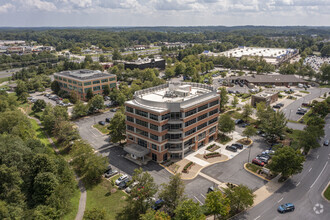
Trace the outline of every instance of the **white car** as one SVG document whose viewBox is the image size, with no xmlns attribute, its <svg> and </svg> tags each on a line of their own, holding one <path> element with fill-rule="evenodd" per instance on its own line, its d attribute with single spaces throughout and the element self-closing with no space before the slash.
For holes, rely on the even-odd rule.
<svg viewBox="0 0 330 220">
<path fill-rule="evenodd" d="M 126 174 L 118 178 L 115 182 L 116 185 L 118 185 L 125 180 L 129 178 L 128 177 Z"/>
<path fill-rule="evenodd" d="M 133 188 L 139 183 L 137 182 L 132 183 L 129 187 L 128 186 L 125 190 L 126 193 L 130 193 Z"/>
</svg>

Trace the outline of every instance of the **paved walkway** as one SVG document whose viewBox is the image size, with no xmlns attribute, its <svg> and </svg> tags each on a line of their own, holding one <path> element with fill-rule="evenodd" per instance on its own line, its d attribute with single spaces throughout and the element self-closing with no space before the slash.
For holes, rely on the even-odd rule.
<svg viewBox="0 0 330 220">
<path fill-rule="evenodd" d="M 219 189 L 222 188 L 227 188 L 227 185 L 226 184 L 215 179 L 201 172 L 200 171 L 199 175 L 207 179 L 212 182 L 216 183 L 218 185 Z"/>
<path fill-rule="evenodd" d="M 87 193 L 83 183 L 76 174 L 76 179 L 78 182 L 78 184 L 81 194 L 79 202 L 79 205 L 76 217 L 75 216 L 75 220 L 82 220 L 83 218 L 84 213 L 86 205 L 87 195 Z M 44 132 L 46 135 L 49 142 L 50 142 L 54 149 L 57 154 L 59 154 L 59 151 L 57 147 L 53 141 L 46 132 Z M 29 116 L 28 117 L 36 121 L 41 128 L 43 128 L 43 125 L 42 125 L 40 120 L 36 118 Z"/>
<path fill-rule="evenodd" d="M 254 202 L 253 206 L 259 205 L 258 204 L 266 199 L 270 196 L 276 191 L 283 185 L 283 183 L 279 183 L 278 181 L 281 176 L 282 175 L 276 175 L 278 176 L 274 178 L 266 184 L 254 192 L 254 193 L 256 196 L 254 200 Z"/>
</svg>

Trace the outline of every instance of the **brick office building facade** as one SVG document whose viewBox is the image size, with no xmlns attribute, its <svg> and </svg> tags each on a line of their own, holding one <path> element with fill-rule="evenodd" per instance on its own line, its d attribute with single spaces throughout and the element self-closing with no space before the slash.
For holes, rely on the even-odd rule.
<svg viewBox="0 0 330 220">
<path fill-rule="evenodd" d="M 73 91 L 77 93 L 79 99 L 83 100 L 87 100 L 86 97 L 88 90 L 92 91 L 94 95 L 98 94 L 102 95 L 104 87 L 108 85 L 110 89 L 116 88 L 117 79 L 115 74 L 107 74 L 97 70 L 90 70 L 85 69 L 81 70 L 65 71 L 54 73 L 54 80 L 59 83 L 61 89 L 66 91 L 70 93 Z"/>
<path fill-rule="evenodd" d="M 126 132 L 128 145 L 123 149 L 130 154 L 131 158 L 138 160 L 144 160 L 146 157 L 158 162 L 165 161 L 172 158 L 183 158 L 186 154 L 199 148 L 207 144 L 211 141 L 217 139 L 219 108 L 219 96 L 214 88 L 205 84 L 193 83 L 169 83 L 135 92 L 134 99 L 125 103 L 126 111 Z"/>
</svg>

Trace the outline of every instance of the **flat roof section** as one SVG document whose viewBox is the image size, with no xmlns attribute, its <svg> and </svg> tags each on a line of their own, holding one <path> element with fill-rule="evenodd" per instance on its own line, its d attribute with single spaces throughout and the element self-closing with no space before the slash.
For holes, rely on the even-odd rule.
<svg viewBox="0 0 330 220">
<path fill-rule="evenodd" d="M 287 48 L 288 49 L 282 48 L 268 48 L 248 47 L 237 47 L 239 48 L 232 49 L 228 51 L 222 52 L 223 55 L 228 56 L 239 58 L 240 58 L 243 56 L 257 56 L 270 57 L 279 58 L 282 56 L 286 55 L 295 51 L 295 49 Z"/>
<path fill-rule="evenodd" d="M 297 77 L 293 75 L 255 75 L 253 76 L 245 76 L 235 77 L 231 77 L 228 79 L 237 80 L 245 80 L 249 82 L 250 83 L 273 83 L 284 82 L 282 83 L 292 82 L 305 83 L 306 81 Z"/>
<path fill-rule="evenodd" d="M 113 74 L 104 73 L 98 70 L 94 70 L 82 69 L 80 70 L 64 71 L 53 74 L 55 75 L 74 78 L 80 80 L 87 80 L 101 78 L 113 76 L 117 76 Z"/>
</svg>

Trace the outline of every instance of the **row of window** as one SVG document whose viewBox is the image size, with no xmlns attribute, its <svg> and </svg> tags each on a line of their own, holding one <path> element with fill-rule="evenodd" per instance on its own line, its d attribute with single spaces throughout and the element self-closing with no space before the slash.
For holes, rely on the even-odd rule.
<svg viewBox="0 0 330 220">
<path fill-rule="evenodd" d="M 219 108 L 215 109 L 209 112 L 197 117 L 198 118 L 194 118 L 186 122 L 185 123 L 185 127 L 187 127 L 197 122 L 198 121 L 202 120 L 208 117 L 217 113 L 218 113 L 218 109 Z"/>
<path fill-rule="evenodd" d="M 187 117 L 197 113 L 198 112 L 202 111 L 206 109 L 215 105 L 219 104 L 219 100 L 214 100 L 216 101 L 211 102 L 208 104 L 206 104 L 197 108 L 190 110 L 185 113 L 185 117 Z"/>
<path fill-rule="evenodd" d="M 191 129 L 186 132 L 185 131 L 185 136 L 188 136 L 202 129 L 208 125 L 209 125 L 217 121 L 218 120 L 216 116 L 215 118 L 214 118 L 210 120 L 209 121 L 197 126 L 197 127 Z M 215 130 L 215 127 L 214 128 Z"/>
<path fill-rule="evenodd" d="M 92 82 L 91 81 L 89 82 L 84 82 L 84 86 L 87 86 L 93 84 L 91 83 L 96 84 L 104 83 L 114 81 L 117 79 L 114 77 L 112 78 L 106 79 L 96 80 Z M 77 81 L 65 78 L 58 76 L 54 76 L 55 79 L 61 80 L 65 82 L 76 84 L 80 86 L 82 86 L 82 83 Z"/>
</svg>

